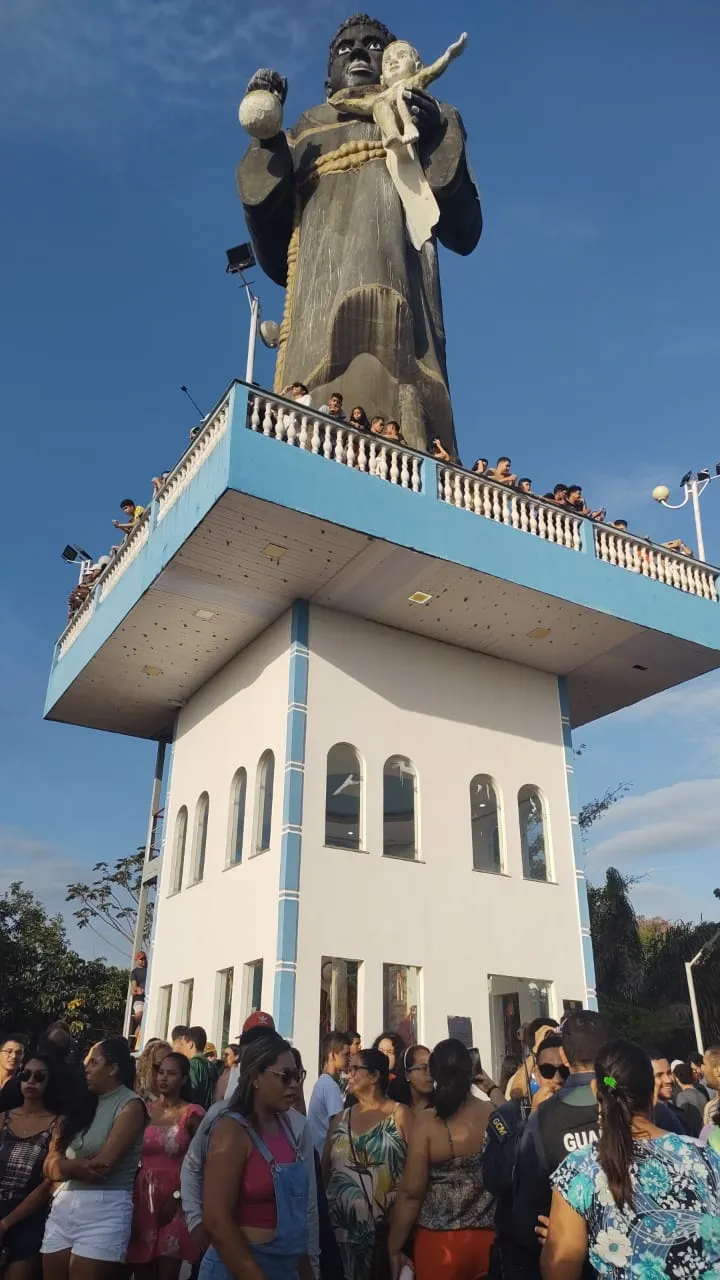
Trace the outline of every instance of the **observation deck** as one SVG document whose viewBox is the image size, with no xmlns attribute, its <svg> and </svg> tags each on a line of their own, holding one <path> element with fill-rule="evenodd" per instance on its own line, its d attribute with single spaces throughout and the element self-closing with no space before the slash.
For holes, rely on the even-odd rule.
<svg viewBox="0 0 720 1280">
<path fill-rule="evenodd" d="M 170 736 L 178 708 L 299 598 L 403 630 L 567 677 L 571 725 L 581 725 L 720 666 L 720 616 L 717 569 L 423 455 L 397 442 L 355 431 L 331 418 L 243 383 L 234 381 L 56 643 L 45 709 L 46 718 L 153 739 Z"/>
</svg>

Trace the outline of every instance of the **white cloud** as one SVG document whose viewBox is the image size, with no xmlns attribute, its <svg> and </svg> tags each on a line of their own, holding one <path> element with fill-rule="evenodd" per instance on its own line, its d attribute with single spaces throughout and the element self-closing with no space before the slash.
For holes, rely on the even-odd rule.
<svg viewBox="0 0 720 1280">
<path fill-rule="evenodd" d="M 169 108 L 175 120 L 180 107 L 190 128 L 197 128 L 198 116 L 229 111 L 229 104 L 240 100 L 248 76 L 260 65 L 276 65 L 283 73 L 296 71 L 310 42 L 325 41 L 332 32 L 335 0 L 316 0 L 304 6 L 284 0 L 249 7 L 232 0 L 0 0 L 0 128 L 42 128 L 44 134 L 58 129 L 94 136 L 105 129 L 108 150 L 124 132 L 142 127 L 144 133 L 161 127 Z"/>
<path fill-rule="evenodd" d="M 596 824 L 595 833 L 604 833 L 608 827 L 622 826 L 620 830 L 593 844 L 588 853 L 588 864 L 606 863 L 615 860 L 626 866 L 628 862 L 667 853 L 681 852 L 685 855 L 711 848 L 720 842 L 720 778 L 708 778 L 676 783 L 638 796 L 626 797 L 615 806 Z"/>
</svg>

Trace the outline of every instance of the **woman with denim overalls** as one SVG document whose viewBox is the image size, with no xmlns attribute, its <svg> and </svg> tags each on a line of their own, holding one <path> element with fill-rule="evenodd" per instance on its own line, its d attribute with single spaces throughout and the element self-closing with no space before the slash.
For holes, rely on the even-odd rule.
<svg viewBox="0 0 720 1280">
<path fill-rule="evenodd" d="M 204 1175 L 203 1192 L 203 1227 L 211 1243 L 200 1268 L 200 1280 L 314 1280 L 308 1253 L 308 1207 L 310 1178 L 315 1176 L 300 1153 L 298 1142 L 286 1114 L 296 1101 L 299 1072 L 288 1042 L 271 1032 L 244 1048 L 238 1087 L 228 1110 L 213 1125 Z"/>
</svg>

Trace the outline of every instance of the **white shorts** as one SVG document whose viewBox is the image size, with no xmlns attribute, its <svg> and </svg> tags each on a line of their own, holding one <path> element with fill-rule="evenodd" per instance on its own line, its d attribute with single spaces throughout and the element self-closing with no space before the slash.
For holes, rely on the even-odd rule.
<svg viewBox="0 0 720 1280">
<path fill-rule="evenodd" d="M 46 1226 L 41 1252 L 45 1255 L 67 1250 L 79 1257 L 117 1263 L 124 1262 L 130 1238 L 133 1212 L 133 1200 L 130 1191 L 92 1189 L 78 1190 L 63 1186 L 55 1194 Z"/>
</svg>

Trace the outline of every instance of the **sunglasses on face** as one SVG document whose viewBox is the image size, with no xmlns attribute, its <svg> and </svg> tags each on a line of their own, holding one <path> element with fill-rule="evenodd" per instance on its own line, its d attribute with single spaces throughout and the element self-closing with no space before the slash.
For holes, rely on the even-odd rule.
<svg viewBox="0 0 720 1280">
<path fill-rule="evenodd" d="M 280 1070 L 269 1068 L 270 1073 L 282 1080 L 284 1086 L 295 1085 L 301 1085 L 305 1081 L 307 1073 L 304 1069 L 299 1071 L 288 1069 Z"/>
<path fill-rule="evenodd" d="M 31 1082 L 38 1083 L 43 1083 L 47 1081 L 47 1073 L 42 1070 L 35 1070 L 26 1069 L 21 1072 L 20 1077 L 21 1083 L 27 1083 Z"/>
<path fill-rule="evenodd" d="M 569 1069 L 565 1064 L 557 1066 L 549 1063 L 544 1063 L 537 1066 L 538 1071 L 544 1080 L 550 1080 L 558 1074 L 563 1081 L 567 1080 L 570 1073 Z"/>
</svg>

